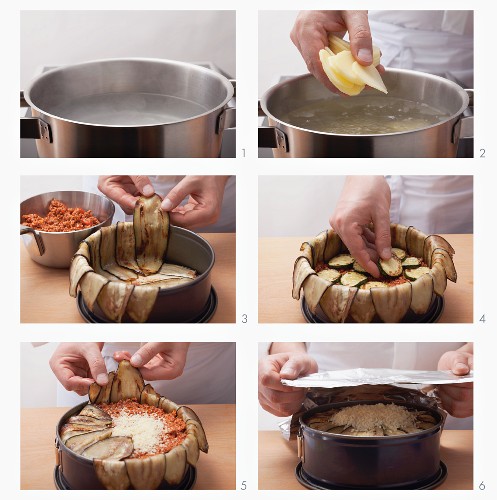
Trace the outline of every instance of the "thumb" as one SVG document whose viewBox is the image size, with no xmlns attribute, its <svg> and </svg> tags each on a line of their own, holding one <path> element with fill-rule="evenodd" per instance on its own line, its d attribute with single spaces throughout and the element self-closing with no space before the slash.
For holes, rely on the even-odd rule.
<svg viewBox="0 0 497 500">
<path fill-rule="evenodd" d="M 161 352 L 163 343 L 146 343 L 132 356 L 130 362 L 134 367 L 139 368 L 143 366 L 149 362 L 155 355 Z"/>
<path fill-rule="evenodd" d="M 371 65 L 373 61 L 372 44 L 372 38 L 369 24 L 367 11 L 363 10 L 359 10 L 355 11 L 344 11 L 343 17 L 349 33 L 352 54 L 359 63 L 366 66 Z"/>
<path fill-rule="evenodd" d="M 462 353 L 457 351 L 452 351 L 445 354 L 442 358 L 439 364 L 439 369 L 444 370 L 450 370 L 455 375 L 459 375 L 459 376 L 468 374 L 473 367 L 473 356 L 466 353 Z"/>
<path fill-rule="evenodd" d="M 310 356 L 306 355 L 300 355 L 298 356 L 293 356 L 288 359 L 282 367 L 280 371 L 280 377 L 286 379 L 293 380 L 301 376 L 309 374 L 317 371 L 317 366 L 314 360 Z"/>
<path fill-rule="evenodd" d="M 192 189 L 191 183 L 189 182 L 187 177 L 185 177 L 173 188 L 169 192 L 164 199 L 161 208 L 165 211 L 170 211 L 177 207 L 187 196 L 191 194 Z"/>
<path fill-rule="evenodd" d="M 140 193 L 147 197 L 149 197 L 153 195 L 155 191 L 148 176 L 130 176 L 131 179 Z"/>
<path fill-rule="evenodd" d="M 97 383 L 97 384 L 102 386 L 108 384 L 108 378 L 107 371 L 103 357 L 97 344 L 92 344 L 87 346 L 83 352 L 83 354 L 89 366 L 92 377 Z"/>
</svg>

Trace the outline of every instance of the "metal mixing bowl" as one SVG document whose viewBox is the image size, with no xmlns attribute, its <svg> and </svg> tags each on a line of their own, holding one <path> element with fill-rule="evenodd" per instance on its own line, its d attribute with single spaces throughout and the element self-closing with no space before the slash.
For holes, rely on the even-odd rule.
<svg viewBox="0 0 497 500">
<path fill-rule="evenodd" d="M 77 250 L 81 241 L 102 227 L 110 225 L 115 211 L 115 207 L 112 201 L 102 195 L 80 191 L 56 191 L 37 195 L 21 202 L 20 207 L 20 217 L 21 227 L 20 232 L 29 255 L 33 261 L 48 267 L 61 268 L 68 268 L 74 254 Z M 98 225 L 85 229 L 67 232 L 51 232 L 36 230 L 22 224 L 22 215 L 34 213 L 43 216 L 47 214 L 49 205 L 52 199 L 60 200 L 69 207 L 78 207 L 92 211 L 93 215 L 101 221 Z"/>
</svg>

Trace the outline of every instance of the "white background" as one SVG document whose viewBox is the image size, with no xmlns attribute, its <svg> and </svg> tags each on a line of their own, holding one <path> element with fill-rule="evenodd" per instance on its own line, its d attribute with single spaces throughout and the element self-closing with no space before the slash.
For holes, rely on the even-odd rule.
<svg viewBox="0 0 497 500">
<path fill-rule="evenodd" d="M 331 164 L 329 160 L 266 160 L 257 158 L 256 105 L 258 90 L 257 9 L 331 8 L 329 1 L 273 0 L 242 2 L 212 0 L 207 4 L 210 9 L 237 9 L 237 67 L 238 159 L 175 160 L 171 159 L 67 160 L 19 159 L 18 112 L 15 97 L 21 86 L 19 9 L 70 9 L 75 3 L 59 0 L 48 0 L 42 3 L 31 0 L 5 3 L 2 12 L 3 27 L 0 33 L 3 50 L 2 93 L 5 97 L 1 126 L 5 224 L 1 249 L 4 265 L 2 302 L 3 376 L 9 388 L 2 416 L 4 450 L 8 450 L 8 460 L 3 459 L 3 491 L 11 498 L 54 498 L 55 492 L 19 491 L 19 420 L 15 410 L 19 405 L 19 341 L 94 341 L 124 338 L 129 341 L 158 340 L 212 341 L 237 340 L 237 492 L 194 492 L 184 493 L 197 498 L 265 498 L 269 493 L 257 491 L 257 342 L 302 340 L 331 341 L 390 341 L 394 340 L 475 341 L 476 354 L 474 491 L 459 492 L 441 491 L 428 492 L 404 491 L 401 496 L 413 498 L 429 495 L 435 499 L 486 498 L 496 490 L 493 453 L 494 449 L 494 353 L 496 349 L 494 287 L 485 270 L 486 257 L 495 246 L 495 183 L 494 94 L 493 71 L 487 62 L 494 60 L 495 9 L 491 2 L 480 0 L 469 4 L 460 0 L 419 0 L 408 8 L 431 9 L 475 9 L 475 63 L 477 98 L 475 160 L 345 159 Z M 237 325 L 178 325 L 166 332 L 156 325 L 31 325 L 19 323 L 19 269 L 17 229 L 18 216 L 12 214 L 19 200 L 19 175 L 68 175 L 95 175 L 114 172 L 131 173 L 143 165 L 143 171 L 159 174 L 166 170 L 172 174 L 238 174 L 237 212 L 239 229 L 237 233 Z M 475 325 L 423 325 L 422 332 L 417 325 L 403 326 L 401 331 L 396 325 L 346 325 L 339 331 L 307 325 L 257 325 L 257 224 L 258 175 L 301 174 L 397 174 L 410 172 L 418 174 L 475 174 Z M 85 9 L 162 9 L 173 3 L 156 0 L 138 3 L 130 0 L 117 2 L 86 0 Z M 392 8 L 392 1 L 353 2 L 354 8 Z M 270 492 L 271 498 L 299 498 L 320 492 Z M 177 8 L 206 9 L 206 2 L 199 0 L 183 1 Z M 369 499 L 398 498 L 398 492 L 367 492 Z M 364 498 L 364 492 L 344 492 L 348 498 Z M 281 48 L 273 42 L 266 50 L 276 54 Z M 49 25 L 34 28 L 41 33 L 56 29 Z M 127 498 L 142 498 L 144 493 L 126 492 Z M 71 498 L 83 498 L 86 493 L 73 491 Z M 477 489 L 482 480 L 487 488 L 483 491 Z M 241 324 L 242 314 L 247 314 L 248 322 Z M 96 497 L 108 497 L 113 492 L 104 492 Z M 485 149 L 485 159 L 479 158 L 481 149 Z M 246 482 L 247 490 L 241 491 L 242 480 Z M 64 46 L 68 40 L 62 39 L 56 42 Z M 484 313 L 486 323 L 477 321 Z M 333 4 L 333 8 L 341 8 L 342 4 Z M 351 7 L 350 1 L 342 7 Z"/>
</svg>

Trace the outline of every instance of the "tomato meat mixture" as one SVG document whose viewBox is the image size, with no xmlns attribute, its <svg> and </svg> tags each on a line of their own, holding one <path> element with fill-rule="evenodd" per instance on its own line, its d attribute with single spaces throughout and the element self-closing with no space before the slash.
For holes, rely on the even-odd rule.
<svg viewBox="0 0 497 500">
<path fill-rule="evenodd" d="M 85 210 L 81 208 L 70 208 L 59 200 L 54 199 L 50 201 L 48 213 L 45 217 L 35 214 L 22 215 L 22 221 L 23 225 L 42 231 L 51 232 L 67 232 L 85 229 L 98 225 L 100 222 L 93 214 L 91 210 Z"/>
<path fill-rule="evenodd" d="M 186 437 L 186 424 L 181 418 L 177 417 L 176 412 L 166 413 L 160 408 L 139 403 L 134 399 L 126 399 L 113 403 L 97 405 L 113 419 L 113 436 L 130 436 L 133 440 L 134 450 L 130 458 L 141 458 L 166 453 L 183 442 Z"/>
</svg>

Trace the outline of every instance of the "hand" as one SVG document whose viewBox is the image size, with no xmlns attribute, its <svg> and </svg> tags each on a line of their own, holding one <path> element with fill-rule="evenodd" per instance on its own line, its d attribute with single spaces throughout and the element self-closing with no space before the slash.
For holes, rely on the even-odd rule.
<svg viewBox="0 0 497 500">
<path fill-rule="evenodd" d="M 123 210 L 126 214 L 131 214 L 140 195 L 148 197 L 153 195 L 155 191 L 148 177 L 146 176 L 100 176 L 98 182 L 98 189 L 105 195 L 120 205 Z"/>
<path fill-rule="evenodd" d="M 132 356 L 127 351 L 119 351 L 114 354 L 114 359 L 119 362 L 123 359 L 129 360 L 134 367 L 139 368 L 143 378 L 150 381 L 155 380 L 170 380 L 179 377 L 183 372 L 186 361 L 189 343 L 182 343 L 164 342 L 162 343 L 146 343 Z"/>
<path fill-rule="evenodd" d="M 372 47 L 372 39 L 368 19 L 367 11 L 351 10 L 341 11 L 301 11 L 298 15 L 290 35 L 292 41 L 301 53 L 309 71 L 324 85 L 334 93 L 342 93 L 330 82 L 323 69 L 319 57 L 319 51 L 329 45 L 328 34 L 332 33 L 341 37 L 348 31 L 351 45 L 351 53 L 358 63 L 366 66 L 371 65 L 373 60 Z"/>
<path fill-rule="evenodd" d="M 260 405 L 267 411 L 277 416 L 286 416 L 291 415 L 299 409 L 305 397 L 305 389 L 286 386 L 282 385 L 281 379 L 288 379 L 293 380 L 301 376 L 307 375 L 318 371 L 318 367 L 316 361 L 307 354 L 281 353 L 269 355 L 259 361 L 259 375 L 258 379 L 259 401 Z"/>
<path fill-rule="evenodd" d="M 53 372 L 64 388 L 70 391 L 74 391 L 81 396 L 87 394 L 89 386 L 96 381 L 101 386 L 106 385 L 108 381 L 107 370 L 101 352 L 104 343 L 60 343 L 50 359 L 49 363 Z"/>
<path fill-rule="evenodd" d="M 391 256 L 390 217 L 389 213 L 391 200 L 390 188 L 383 176 L 348 176 L 335 209 L 330 219 L 331 226 L 339 235 L 351 254 L 368 273 L 377 278 L 380 274 L 376 263 L 380 257 L 388 260 Z M 371 221 L 374 227 L 372 232 L 367 226 Z"/>
<path fill-rule="evenodd" d="M 459 384 L 453 384 L 437 386 L 437 391 L 445 410 L 454 417 L 463 418 L 468 417 L 473 415 L 473 383 L 463 383 Z M 468 344 L 465 348 L 444 353 L 440 359 L 438 365 L 438 370 L 450 370 L 455 375 L 459 376 L 468 374 L 473 368 L 473 360 L 472 345 Z"/>
<path fill-rule="evenodd" d="M 162 209 L 170 212 L 170 223 L 183 227 L 192 229 L 193 228 L 205 226 L 215 223 L 219 219 L 224 193 L 224 189 L 229 176 L 185 176 L 166 196 L 162 204 Z M 188 202 L 184 205 L 179 207 L 180 203 L 188 196 Z"/>
</svg>

